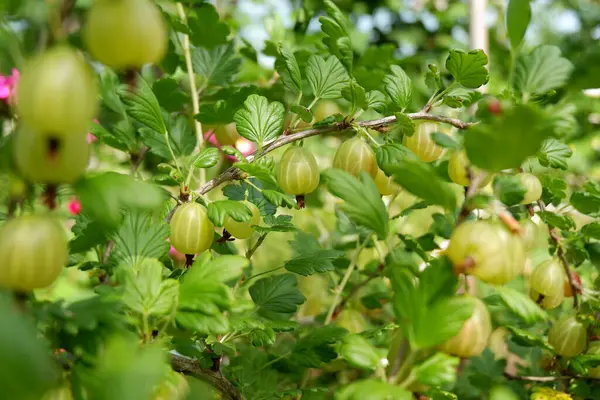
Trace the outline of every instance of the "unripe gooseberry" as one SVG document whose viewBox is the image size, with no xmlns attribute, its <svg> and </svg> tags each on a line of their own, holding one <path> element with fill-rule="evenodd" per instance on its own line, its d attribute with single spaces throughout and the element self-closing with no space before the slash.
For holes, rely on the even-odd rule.
<svg viewBox="0 0 600 400">
<path fill-rule="evenodd" d="M 72 391 L 70 387 L 65 385 L 51 390 L 45 393 L 41 400 L 72 400 L 73 398 Z"/>
<path fill-rule="evenodd" d="M 36 215 L 28 215 L 9 220 L 0 230 L 0 282 L 0 286 L 14 290 L 25 291 L 46 287 L 52 284 L 61 273 L 67 260 L 68 252 L 68 246 L 66 234 L 60 224 L 51 217 Z"/>
<path fill-rule="evenodd" d="M 555 297 L 560 294 L 564 294 L 564 288 L 565 274 L 559 259 L 553 258 L 543 262 L 536 267 L 530 277 L 529 283 L 531 288 L 536 292 L 549 297 Z"/>
<path fill-rule="evenodd" d="M 88 14 L 83 33 L 83 38 L 90 53 L 100 62 L 110 67 L 117 69 L 139 68 L 146 64 L 159 62 L 166 52 L 168 43 L 167 29 L 161 13 L 151 0 L 97 0 L 93 4 Z"/>
<path fill-rule="evenodd" d="M 543 189 L 541 183 L 538 178 L 534 175 L 529 173 L 520 173 L 516 175 L 516 176 L 526 191 L 523 200 L 519 203 L 524 204 L 530 204 L 540 199 L 542 194 Z"/>
<path fill-rule="evenodd" d="M 375 183 L 380 194 L 384 196 L 391 195 L 397 192 L 400 188 L 393 180 L 392 176 L 388 177 L 381 169 L 378 169 L 377 175 L 375 177 Z"/>
<path fill-rule="evenodd" d="M 530 287 L 529 294 L 530 298 L 544 309 L 552 309 L 558 307 L 563 302 L 564 298 L 564 293 L 560 292 L 553 296 L 546 296 L 538 292 L 534 289 Z"/>
<path fill-rule="evenodd" d="M 374 178 L 376 175 L 379 168 L 377 164 L 375 155 L 371 147 L 364 141 L 358 137 L 355 137 L 344 142 L 338 149 L 335 154 L 333 161 L 333 167 L 343 170 L 353 175 L 358 177 L 361 171 L 365 171 Z"/>
<path fill-rule="evenodd" d="M 303 147 L 296 146 L 292 146 L 285 151 L 280 160 L 277 177 L 278 182 L 281 188 L 287 193 L 298 196 L 302 196 L 311 193 L 318 187 L 320 179 L 319 170 L 316 159 L 312 153 Z"/>
<path fill-rule="evenodd" d="M 451 180 L 456 183 L 463 186 L 469 186 L 470 180 L 467 170 L 470 164 L 465 151 L 456 152 L 450 157 L 448 165 L 448 174 Z M 489 173 L 486 177 L 479 185 L 479 187 L 483 187 L 487 185 L 490 181 L 492 177 Z M 477 174 L 481 173 L 481 170 L 471 166 L 473 173 Z"/>
<path fill-rule="evenodd" d="M 366 330 L 368 324 L 365 318 L 361 312 L 357 310 L 353 309 L 344 309 L 339 314 L 336 319 L 336 325 L 343 328 L 347 330 L 353 334 L 357 334 L 362 332 Z"/>
<path fill-rule="evenodd" d="M 526 253 L 521 239 L 512 233 L 501 224 L 488 220 L 477 220 L 473 221 L 467 221 L 458 226 L 452 233 L 446 254 L 453 263 L 457 271 L 473 274 L 484 281 L 493 284 L 504 284 L 523 272 L 526 259 Z"/>
<path fill-rule="evenodd" d="M 505 385 L 495 385 L 490 391 L 489 400 L 519 400 L 519 396 L 509 387 Z"/>
<path fill-rule="evenodd" d="M 229 124 L 212 126 L 212 125 L 207 126 L 208 129 L 212 129 L 216 139 L 219 145 L 224 146 L 228 145 L 235 147 L 236 141 L 241 137 L 237 131 L 235 123 L 231 123 Z"/>
<path fill-rule="evenodd" d="M 61 137 L 85 135 L 87 130 L 97 111 L 97 91 L 93 73 L 85 61 L 81 53 L 67 46 L 59 46 L 50 49 L 36 56 L 27 63 L 23 70 L 17 89 L 17 109 L 22 120 L 34 130 L 39 133 Z"/>
<path fill-rule="evenodd" d="M 212 244 L 214 236 L 214 226 L 208 217 L 205 207 L 195 202 L 190 202 L 182 205 L 175 211 L 170 222 L 171 233 L 170 240 L 171 244 L 175 249 L 184 254 L 197 254 L 209 249 Z"/>
<path fill-rule="evenodd" d="M 469 358 L 481 354 L 487 345 L 492 329 L 491 318 L 486 306 L 482 301 L 472 296 L 468 296 L 475 304 L 472 316 L 466 320 L 462 328 L 457 335 L 448 340 L 440 346 L 440 350 L 452 355 L 464 358 Z"/>
<path fill-rule="evenodd" d="M 586 354 L 591 355 L 600 355 L 600 341 L 594 341 L 590 343 L 590 344 Z M 589 369 L 587 376 L 594 378 L 600 378 L 600 366 L 599 366 Z"/>
<path fill-rule="evenodd" d="M 534 222 L 528 218 L 520 221 L 521 231 L 521 236 L 526 249 L 531 249 L 535 247 L 538 241 L 538 237 L 540 232 L 539 226 Z"/>
<path fill-rule="evenodd" d="M 245 239 L 251 236 L 254 231 L 253 225 L 258 225 L 260 221 L 260 212 L 257 206 L 253 203 L 246 201 L 241 202 L 251 211 L 251 217 L 248 221 L 240 222 L 236 221 L 232 218 L 230 216 L 226 216 L 224 222 L 224 228 L 234 237 L 240 239 Z"/>
<path fill-rule="evenodd" d="M 548 338 L 549 344 L 553 347 L 556 354 L 566 357 L 574 357 L 582 353 L 585 349 L 587 345 L 587 332 L 584 324 L 577 320 L 576 316 L 565 316 L 553 324 L 548 334 Z"/>
<path fill-rule="evenodd" d="M 158 387 L 154 395 L 151 400 L 181 400 L 186 399 L 190 390 L 189 384 L 186 378 L 182 374 L 169 370 L 168 379 L 164 380 Z"/>
<path fill-rule="evenodd" d="M 55 137 L 47 133 L 35 132 L 28 127 L 22 126 L 16 134 L 14 143 L 13 154 L 16 166 L 24 178 L 36 183 L 49 184 L 73 183 L 82 176 L 87 167 L 89 158 L 89 147 L 85 134 Z"/>
<path fill-rule="evenodd" d="M 443 133 L 442 125 L 438 123 L 432 122 L 415 121 L 415 131 L 412 136 L 405 136 L 403 140 L 403 144 L 414 153 L 417 157 L 426 162 L 431 162 L 440 158 L 444 154 L 445 149 L 437 144 L 431 137 L 432 133 L 436 132 Z"/>
</svg>

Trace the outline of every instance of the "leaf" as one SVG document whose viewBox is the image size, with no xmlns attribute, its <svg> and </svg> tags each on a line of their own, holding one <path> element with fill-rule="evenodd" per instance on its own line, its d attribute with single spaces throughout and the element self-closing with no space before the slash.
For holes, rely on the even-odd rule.
<svg viewBox="0 0 600 400">
<path fill-rule="evenodd" d="M 344 200 L 344 203 L 340 207 L 348 216 L 351 220 L 360 225 L 372 230 L 382 239 L 387 237 L 389 227 L 387 210 L 372 178 L 365 172 L 361 172 L 360 180 L 346 172 L 338 169 L 330 168 L 322 173 L 323 181 L 333 195 Z"/>
<path fill-rule="evenodd" d="M 335 351 L 332 346 L 345 336 L 347 332 L 345 329 L 332 325 L 310 329 L 308 334 L 297 341 L 291 357 L 291 360 L 295 363 L 305 367 L 309 367 L 318 368 L 323 366 L 323 364 L 335 359 L 339 356 Z"/>
<path fill-rule="evenodd" d="M 588 192 L 582 191 L 572 193 L 570 200 L 571 205 L 578 211 L 584 214 L 589 215 L 593 217 L 600 217 L 600 196 Z"/>
<path fill-rule="evenodd" d="M 180 111 L 189 100 L 187 95 L 179 86 L 179 85 L 175 79 L 167 77 L 155 81 L 152 86 L 152 90 L 156 97 L 160 106 L 169 112 L 175 112 Z"/>
<path fill-rule="evenodd" d="M 520 57 L 517 62 L 514 77 L 514 88 L 525 96 L 540 95 L 554 89 L 560 88 L 566 84 L 573 69 L 573 65 L 568 59 L 561 57 L 561 51 L 557 46 L 547 45 L 542 45 L 533 50 L 529 55 Z"/>
<path fill-rule="evenodd" d="M 293 197 L 283 193 L 273 190 L 263 190 L 262 193 L 265 198 L 272 204 L 278 207 L 295 208 L 297 204 Z"/>
<path fill-rule="evenodd" d="M 302 120 L 303 121 L 309 124 L 311 123 L 313 119 L 313 115 L 311 111 L 306 107 L 299 105 L 293 105 L 290 109 L 290 111 L 298 115 Z"/>
<path fill-rule="evenodd" d="M 163 204 L 166 197 L 163 191 L 156 186 L 148 183 L 138 181 L 131 177 L 113 172 L 108 172 L 79 180 L 75 185 L 75 191 L 82 204 L 82 207 L 91 218 L 106 227 L 116 227 L 121 220 L 121 210 L 125 209 L 132 210 L 158 210 Z"/>
<path fill-rule="evenodd" d="M 235 113 L 241 108 L 249 95 L 256 93 L 256 86 L 245 86 L 240 88 L 230 88 L 222 90 L 224 98 L 219 98 L 210 102 L 200 104 L 200 108 L 199 113 L 195 115 L 195 119 L 203 123 L 217 125 L 221 124 L 222 125 L 233 122 Z"/>
<path fill-rule="evenodd" d="M 83 212 L 75 217 L 75 224 L 71 229 L 74 235 L 73 239 L 70 240 L 69 245 L 69 250 L 70 254 L 82 253 L 87 251 L 98 245 L 104 244 L 107 240 L 107 231 L 102 228 L 104 228 L 100 222 L 90 220 L 87 214 Z"/>
<path fill-rule="evenodd" d="M 386 400 L 390 399 L 399 400 L 411 400 L 414 398 L 412 393 L 396 385 L 378 380 L 359 380 L 343 387 L 336 392 L 335 396 L 335 400 Z"/>
<path fill-rule="evenodd" d="M 497 286 L 494 294 L 488 297 L 493 297 L 497 295 L 499 300 L 525 324 L 530 325 L 540 322 L 546 321 L 548 318 L 548 314 L 526 295 L 514 289 L 507 287 Z M 486 297 L 486 302 L 489 300 Z"/>
<path fill-rule="evenodd" d="M 301 292 L 298 290 L 296 278 L 293 274 L 288 273 L 260 279 L 250 287 L 249 292 L 254 303 L 261 309 L 278 313 L 292 313 L 296 312 L 297 306 L 304 303 L 305 299 Z"/>
<path fill-rule="evenodd" d="M 228 216 L 234 220 L 240 222 L 244 222 L 249 221 L 252 215 L 251 211 L 247 206 L 240 202 L 231 200 L 222 200 L 209 203 L 207 209 L 207 214 L 209 218 L 215 225 L 220 227 L 223 226 L 225 219 Z"/>
<path fill-rule="evenodd" d="M 437 132 L 433 132 L 431 135 L 432 140 L 437 144 L 442 147 L 445 148 L 456 149 L 460 149 L 460 145 L 451 137 L 448 135 Z"/>
<path fill-rule="evenodd" d="M 409 137 L 413 135 L 415 130 L 415 125 L 413 121 L 406 114 L 402 113 L 395 113 L 396 121 L 394 125 L 393 134 L 399 137 L 404 136 L 409 136 Z"/>
<path fill-rule="evenodd" d="M 430 386 L 443 386 L 455 382 L 457 374 L 457 369 L 460 359 L 443 353 L 435 353 L 434 355 L 428 358 L 414 367 L 413 371 L 419 383 Z"/>
<path fill-rule="evenodd" d="M 247 139 L 256 143 L 261 147 L 267 142 L 276 138 L 283 132 L 284 116 L 285 111 L 283 105 L 278 102 L 269 103 L 266 97 L 253 94 L 248 97 L 244 103 L 244 108 L 235 113 L 234 119 L 239 134 Z"/>
<path fill-rule="evenodd" d="M 220 159 L 220 155 L 218 149 L 214 147 L 205 147 L 192 163 L 194 167 L 199 168 L 210 168 L 216 165 Z"/>
<path fill-rule="evenodd" d="M 409 192 L 421 198 L 431 204 L 438 204 L 449 210 L 455 210 L 457 203 L 455 192 L 450 185 L 439 178 L 434 168 L 426 163 L 419 160 L 406 158 L 393 164 L 386 164 L 381 166 L 384 172 L 393 177 L 396 182 Z"/>
<path fill-rule="evenodd" d="M 342 89 L 341 93 L 342 97 L 350 102 L 351 106 L 351 110 L 356 110 L 361 109 L 365 110 L 368 108 L 365 89 L 361 86 L 353 79 L 349 84 Z"/>
<path fill-rule="evenodd" d="M 545 339 L 536 336 L 524 330 L 511 326 L 506 326 L 512 335 L 512 340 L 516 343 L 522 346 L 529 347 L 536 347 L 543 348 L 548 350 L 553 351 L 552 347 L 548 343 Z"/>
<path fill-rule="evenodd" d="M 334 2 L 330 0 L 325 0 L 325 8 L 327 16 L 318 17 L 321 24 L 321 29 L 326 36 L 323 41 L 329 49 L 331 54 L 339 58 L 348 71 L 352 72 L 354 55 L 353 52 L 353 47 L 350 39 L 348 26 L 349 22 L 343 12 L 336 6 Z"/>
<path fill-rule="evenodd" d="M 494 178 L 493 186 L 495 194 L 501 202 L 508 206 L 512 206 L 520 203 L 524 198 L 526 192 L 526 188 L 522 184 L 518 177 L 511 175 L 499 175 Z"/>
<path fill-rule="evenodd" d="M 468 158 L 474 165 L 492 172 L 497 172 L 504 169 L 517 168 L 529 157 L 534 155 L 539 151 L 544 140 L 553 134 L 548 125 L 548 117 L 540 110 L 528 105 L 520 105 L 505 111 L 503 115 L 486 124 L 478 124 L 466 130 L 464 143 Z"/>
<path fill-rule="evenodd" d="M 486 84 L 489 78 L 488 72 L 485 66 L 489 63 L 487 56 L 481 49 L 466 52 L 459 50 L 451 50 L 446 61 L 446 68 L 452 75 L 456 81 L 465 87 L 474 89 Z"/>
<path fill-rule="evenodd" d="M 129 116 L 138 122 L 159 133 L 164 134 L 167 130 L 162 115 L 158 101 L 152 90 L 146 81 L 140 76 L 138 76 L 136 89 L 122 88 L 118 90 L 119 95 L 126 107 L 126 111 Z"/>
<path fill-rule="evenodd" d="M 233 165 L 241 170 L 245 172 L 250 176 L 252 176 L 264 183 L 278 187 L 277 182 L 272 171 L 265 166 L 256 162 L 248 163 L 250 162 L 238 162 Z"/>
<path fill-rule="evenodd" d="M 191 42 L 196 46 L 203 47 L 209 49 L 226 43 L 230 31 L 228 25 L 220 20 L 219 15 L 214 6 L 208 3 L 204 3 L 194 6 L 195 13 L 191 14 L 188 20 L 188 26 L 191 32 L 190 37 Z"/>
<path fill-rule="evenodd" d="M 480 100 L 482 96 L 480 92 L 475 90 L 465 88 L 459 85 L 452 88 L 444 95 L 443 100 L 444 104 L 448 105 L 449 107 L 456 108 L 468 107 L 473 104 Z"/>
<path fill-rule="evenodd" d="M 159 156 L 166 160 L 171 160 L 172 157 L 166 142 L 168 139 L 174 154 L 178 157 L 191 154 L 196 144 L 196 138 L 189 122 L 188 118 L 181 114 L 172 116 L 167 115 L 166 121 L 167 123 L 167 132 L 162 134 L 148 128 L 141 128 L 139 132 L 143 142 L 150 148 L 150 152 Z"/>
<path fill-rule="evenodd" d="M 585 237 L 593 239 L 600 240 L 600 222 L 593 222 L 583 226 L 581 229 L 581 232 Z"/>
<path fill-rule="evenodd" d="M 374 110 L 379 113 L 385 113 L 386 109 L 386 104 L 385 95 L 381 92 L 377 90 L 372 90 L 366 93 L 366 100 L 368 108 L 372 108 Z"/>
<path fill-rule="evenodd" d="M 551 138 L 544 141 L 541 148 L 537 153 L 537 157 L 541 165 L 545 167 L 558 168 L 558 169 L 567 170 L 568 164 L 567 159 L 571 157 L 573 153 L 569 146 L 555 139 Z"/>
<path fill-rule="evenodd" d="M 312 55 L 308 61 L 306 72 L 307 79 L 313 91 L 314 96 L 323 99 L 336 99 L 341 97 L 341 91 L 348 83 L 349 78 L 347 72 L 344 67 L 335 56 L 330 56 L 327 60 L 317 55 Z"/>
<path fill-rule="evenodd" d="M 198 47 L 192 49 L 192 62 L 194 71 L 205 79 L 207 83 L 218 86 L 227 84 L 231 82 L 240 69 L 242 62 L 241 58 L 236 55 L 233 42 L 218 46 L 208 50 L 206 48 Z"/>
<path fill-rule="evenodd" d="M 321 273 L 334 270 L 333 261 L 343 256 L 345 252 L 335 250 L 323 249 L 315 238 L 311 235 L 300 231 L 296 233 L 294 240 L 289 243 L 294 250 L 295 257 L 285 262 L 284 266 L 286 270 L 305 276 L 311 275 L 315 273 Z"/>
<path fill-rule="evenodd" d="M 168 253 L 170 246 L 167 240 L 169 233 L 169 226 L 164 222 L 154 220 L 150 214 L 140 212 L 130 211 L 125 216 L 123 222 L 118 230 L 109 235 L 114 244 L 110 257 L 111 262 L 115 265 L 120 264 L 127 264 L 131 265 L 136 264 L 145 258 L 152 258 L 159 259 Z"/>
<path fill-rule="evenodd" d="M 110 131 L 103 127 L 101 124 L 93 123 L 90 128 L 90 133 L 96 137 L 99 141 L 117 149 L 127 152 L 135 150 L 138 147 L 135 139 L 133 130 L 129 123 L 126 130 L 125 127 L 126 121 L 122 121 L 120 124 L 113 125 Z M 4 159 L 12 160 L 12 157 L 8 157 Z M 131 135 L 127 134 L 131 131 Z"/>
<path fill-rule="evenodd" d="M 184 277 L 184 282 L 190 281 L 198 283 L 205 282 L 213 282 L 226 283 L 239 278 L 242 274 L 244 269 L 248 267 L 249 261 L 246 257 L 235 255 L 223 255 L 210 259 L 197 258 L 192 267 Z"/>
<path fill-rule="evenodd" d="M 339 354 L 352 366 L 358 368 L 369 370 L 375 370 L 379 364 L 381 357 L 378 353 L 377 349 L 372 346 L 366 339 L 359 335 L 346 335 L 342 340 L 339 350 Z"/>
<path fill-rule="evenodd" d="M 565 181 L 559 178 L 555 178 L 549 175 L 540 175 L 539 178 L 542 184 L 543 188 L 543 192 L 542 197 L 543 201 L 547 204 L 552 204 L 556 205 L 560 204 L 561 200 L 566 198 L 566 193 L 567 185 Z"/>
<path fill-rule="evenodd" d="M 537 214 L 546 224 L 553 228 L 557 228 L 562 230 L 566 230 L 575 229 L 576 227 L 574 220 L 570 216 L 566 215 L 559 215 L 554 213 L 550 211 L 538 211 Z"/>
<path fill-rule="evenodd" d="M 223 194 L 231 200 L 242 201 L 247 200 L 255 204 L 259 209 L 264 221 L 266 222 L 268 217 L 273 215 L 277 212 L 277 207 L 268 202 L 261 192 L 247 183 L 242 181 L 241 184 L 231 184 L 223 188 Z M 262 184 L 257 180 L 253 178 L 250 178 L 251 182 L 255 185 L 261 188 Z"/>
<path fill-rule="evenodd" d="M 287 89 L 294 94 L 302 92 L 302 78 L 299 66 L 294 53 L 288 50 L 279 42 L 278 47 L 279 55 L 275 63 L 275 70 L 279 73 L 282 82 Z"/>
<path fill-rule="evenodd" d="M 402 68 L 396 65 L 392 65 L 391 68 L 392 74 L 386 76 L 383 81 L 384 87 L 387 94 L 389 95 L 396 107 L 403 111 L 410 105 L 412 98 L 412 82 Z"/>
<path fill-rule="evenodd" d="M 417 157 L 409 149 L 398 143 L 388 143 L 375 148 L 376 159 L 379 166 L 381 168 L 385 165 L 389 164 L 392 165 L 406 158 L 413 159 Z"/>
<path fill-rule="evenodd" d="M 293 232 L 298 230 L 291 222 L 291 216 L 283 215 L 278 215 L 276 218 L 271 215 L 266 215 L 263 220 L 270 226 L 264 227 L 255 226 L 255 230 L 260 233 L 273 232 Z"/>
<path fill-rule="evenodd" d="M 518 49 L 524 37 L 531 19 L 531 6 L 529 0 L 510 0 L 507 7 L 506 16 L 507 33 L 510 41 L 512 50 L 516 55 L 516 49 Z"/>
</svg>

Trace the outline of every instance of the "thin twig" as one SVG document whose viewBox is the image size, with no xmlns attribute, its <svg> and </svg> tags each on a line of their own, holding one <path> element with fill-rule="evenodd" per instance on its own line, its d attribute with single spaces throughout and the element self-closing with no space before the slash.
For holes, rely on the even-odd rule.
<svg viewBox="0 0 600 400">
<path fill-rule="evenodd" d="M 311 128 L 295 132 L 288 135 L 283 135 L 264 146 L 262 150 L 247 157 L 247 161 L 252 161 L 257 159 L 276 149 L 291 143 L 310 137 L 328 133 L 346 131 L 351 129 L 352 125 L 346 121 L 344 121 L 328 126 Z M 212 190 L 225 182 L 241 178 L 240 170 L 234 167 L 231 167 L 210 181 L 202 185 L 196 192 L 202 195 Z M 417 113 L 407 114 L 410 119 L 417 120 L 427 120 L 440 122 L 452 125 L 460 129 L 466 129 L 475 123 L 464 122 L 458 119 L 452 118 L 420 112 Z M 380 119 L 356 122 L 358 126 L 374 129 L 382 128 L 396 123 L 396 116 L 389 116 Z"/>
<path fill-rule="evenodd" d="M 265 239 L 268 233 L 269 232 L 266 232 L 262 234 L 261 235 L 256 242 L 253 247 L 249 249 L 246 254 L 246 258 L 250 259 L 259 247 L 261 246 Z"/>
<path fill-rule="evenodd" d="M 183 374 L 194 377 L 210 384 L 222 393 L 223 399 L 230 400 L 243 400 L 244 398 L 236 386 L 227 380 L 220 371 L 214 371 L 208 368 L 202 368 L 198 361 L 183 356 L 172 354 L 171 357 L 171 365 L 174 370 Z"/>
<path fill-rule="evenodd" d="M 504 375 L 507 379 L 516 380 L 520 380 L 536 382 L 552 382 L 562 380 L 581 379 L 596 380 L 600 380 L 600 378 L 585 376 L 580 376 L 576 375 L 572 376 L 567 375 L 555 376 L 521 376 L 515 375 L 505 372 Z"/>
<path fill-rule="evenodd" d="M 135 155 L 135 159 L 133 160 L 132 158 L 133 163 L 132 164 L 130 175 L 134 176 L 141 165 L 145 156 L 149 149 L 149 147 L 145 146 L 144 146 L 139 153 L 139 154 Z"/>
</svg>

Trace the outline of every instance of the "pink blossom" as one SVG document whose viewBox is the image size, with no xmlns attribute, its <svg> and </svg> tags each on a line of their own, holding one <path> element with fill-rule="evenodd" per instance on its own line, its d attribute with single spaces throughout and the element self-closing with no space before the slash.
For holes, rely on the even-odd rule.
<svg viewBox="0 0 600 400">
<path fill-rule="evenodd" d="M 245 138 L 241 137 L 235 142 L 235 148 L 239 151 L 245 156 L 252 154 L 256 149 L 256 145 L 252 142 Z M 207 140 L 210 144 L 219 149 L 223 149 L 221 145 L 212 131 L 208 131 L 204 136 L 205 140 Z M 235 156 L 230 155 L 226 155 L 227 158 L 232 161 L 236 161 Z"/>
<path fill-rule="evenodd" d="M 68 204 L 68 209 L 70 214 L 74 215 L 78 215 L 81 211 L 82 210 L 82 206 L 81 202 L 77 199 L 72 199 Z"/>
<path fill-rule="evenodd" d="M 4 76 L 0 74 L 0 99 L 4 100 L 8 105 L 14 100 L 16 93 L 16 89 L 18 81 L 20 77 L 20 72 L 16 68 L 12 68 L 11 75 Z"/>
<path fill-rule="evenodd" d="M 91 133 L 89 131 L 87 134 L 87 141 L 89 145 L 97 140 L 97 137 Z M 101 123 L 97 120 L 99 119 L 94 119 L 94 121 L 96 124 L 100 124 Z"/>
</svg>

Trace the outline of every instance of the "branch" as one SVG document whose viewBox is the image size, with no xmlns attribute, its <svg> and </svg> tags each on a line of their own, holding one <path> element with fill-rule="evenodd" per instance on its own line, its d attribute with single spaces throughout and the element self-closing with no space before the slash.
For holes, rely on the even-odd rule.
<svg viewBox="0 0 600 400">
<path fill-rule="evenodd" d="M 171 354 L 171 365 L 174 370 L 189 376 L 191 376 L 208 383 L 221 392 L 224 400 L 244 400 L 244 397 L 236 387 L 224 377 L 220 371 L 214 371 L 210 369 L 200 367 L 199 363 L 195 360 L 182 356 L 174 354 Z"/>
<path fill-rule="evenodd" d="M 571 376 L 570 375 L 552 376 L 521 376 L 515 375 L 505 372 L 504 375 L 507 379 L 516 380 L 520 380 L 536 382 L 552 382 L 562 380 L 580 379 L 595 380 L 600 380 L 600 378 L 591 377 L 587 376 L 579 376 L 575 375 Z"/>
<path fill-rule="evenodd" d="M 327 133 L 348 131 L 353 126 L 347 121 L 343 121 L 332 125 L 301 130 L 288 135 L 284 135 L 266 145 L 259 153 L 255 152 L 247 158 L 249 162 L 257 159 L 276 149 L 291 143 L 307 138 Z M 201 186 L 195 193 L 203 195 L 225 182 L 243 178 L 241 172 L 238 168 L 230 167 L 220 175 Z M 417 120 L 426 120 L 439 122 L 449 124 L 460 129 L 466 129 L 474 124 L 462 121 L 458 119 L 421 112 L 415 113 L 407 114 L 410 119 Z M 357 122 L 358 127 L 359 126 L 376 130 L 396 123 L 396 116 L 389 116 L 377 120 L 361 121 Z"/>
</svg>

